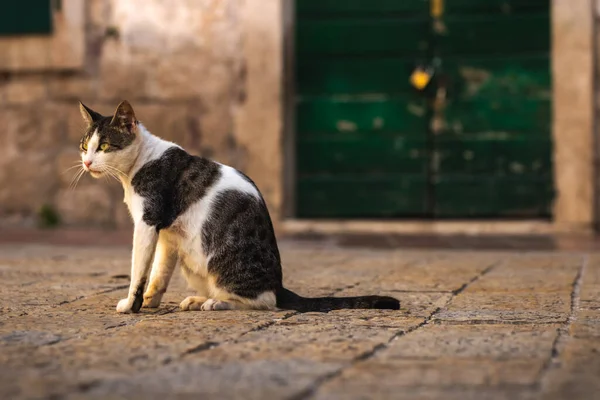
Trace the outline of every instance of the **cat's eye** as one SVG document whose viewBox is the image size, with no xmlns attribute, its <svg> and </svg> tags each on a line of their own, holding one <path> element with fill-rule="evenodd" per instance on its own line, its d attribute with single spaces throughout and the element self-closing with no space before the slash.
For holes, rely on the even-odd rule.
<svg viewBox="0 0 600 400">
<path fill-rule="evenodd" d="M 87 152 L 87 143 L 86 145 L 85 143 L 81 145 L 81 149 L 85 152 Z"/>
<path fill-rule="evenodd" d="M 111 146 L 107 143 L 102 143 L 99 148 L 101 151 L 105 151 L 109 149 L 110 147 Z"/>
</svg>

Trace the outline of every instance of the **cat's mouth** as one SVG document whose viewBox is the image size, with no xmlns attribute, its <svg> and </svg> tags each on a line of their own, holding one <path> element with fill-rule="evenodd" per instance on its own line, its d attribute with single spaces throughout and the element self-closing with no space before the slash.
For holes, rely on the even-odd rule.
<svg viewBox="0 0 600 400">
<path fill-rule="evenodd" d="M 97 178 L 99 178 L 102 174 L 103 172 L 98 170 L 88 169 L 88 171 L 92 177 Z"/>
</svg>

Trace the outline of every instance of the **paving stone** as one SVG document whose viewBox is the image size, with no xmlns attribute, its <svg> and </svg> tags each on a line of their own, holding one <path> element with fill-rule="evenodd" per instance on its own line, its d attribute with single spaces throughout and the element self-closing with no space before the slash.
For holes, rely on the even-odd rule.
<svg viewBox="0 0 600 400">
<path fill-rule="evenodd" d="M 588 398 L 598 390 L 600 320 L 596 287 L 600 286 L 600 256 L 589 255 L 584 275 L 575 295 L 576 313 L 571 314 L 572 285 L 587 255 L 583 254 L 450 251 L 402 251 L 391 249 L 346 249 L 329 244 L 281 242 L 286 286 L 306 296 L 392 295 L 401 301 L 401 310 L 338 310 L 325 313 L 281 311 L 180 312 L 177 304 L 191 292 L 177 271 L 160 307 L 129 316 L 115 313 L 116 302 L 126 295 L 129 282 L 130 256 L 129 247 L 81 246 L 0 245 L 0 399 L 60 398 L 69 399 L 191 398 L 300 399 L 537 399 Z"/>
<path fill-rule="evenodd" d="M 552 345 L 556 336 L 559 325 L 451 325 L 429 324 L 419 330 L 398 338 L 387 349 L 378 354 L 378 358 L 383 359 L 423 358 L 428 359 L 434 359 L 446 357 L 461 358 L 481 358 L 508 359 L 521 358 L 525 359 L 538 358 L 546 358 L 551 353 Z"/>
<path fill-rule="evenodd" d="M 381 276 L 376 282 L 383 290 L 395 291 L 446 291 L 450 292 L 458 290 L 477 276 L 487 268 L 500 261 L 496 255 L 466 254 L 459 256 L 455 254 L 437 256 L 428 254 L 419 261 L 406 264 Z"/>
<path fill-rule="evenodd" d="M 587 268 L 585 270 L 585 275 L 581 286 L 580 301 L 580 306 L 585 309 L 600 310 L 600 258 L 597 254 L 589 257 Z"/>
<path fill-rule="evenodd" d="M 529 400 L 538 399 L 538 395 L 534 389 L 517 387 L 504 387 L 491 389 L 484 387 L 463 388 L 449 387 L 444 387 L 436 389 L 424 388 L 400 388 L 394 385 L 389 385 L 378 380 L 367 383 L 362 379 L 360 384 L 349 384 L 345 386 L 326 386 L 315 396 L 310 398 L 321 400 L 347 400 L 345 399 L 356 400 L 389 399 L 400 400 L 406 399 L 415 400 L 437 400 L 441 399 L 448 400 Z"/>
<path fill-rule="evenodd" d="M 253 399 L 288 398 L 310 386 L 318 377 L 329 374 L 340 368 L 339 364 L 312 362 L 300 359 L 293 360 L 261 360 L 245 362 L 233 361 L 215 365 L 198 362 L 194 363 L 183 363 L 162 367 L 150 372 L 134 374 L 124 377 L 103 380 L 86 392 L 85 397 L 68 397 L 77 398 L 128 398 L 133 394 L 138 398 L 163 399 L 173 398 L 232 399 L 236 398 Z"/>
<path fill-rule="evenodd" d="M 567 256 L 529 255 L 524 257 L 512 258 L 499 265 L 483 277 L 470 285 L 466 292 L 492 292 L 516 294 L 538 293 L 571 293 L 573 284 L 583 261 L 581 256 Z"/>
<path fill-rule="evenodd" d="M 335 315 L 311 313 L 296 315 L 278 322 L 266 330 L 251 332 L 238 339 L 235 344 L 217 348 L 201 356 L 210 359 L 216 358 L 223 361 L 263 359 L 301 358 L 329 362 L 349 361 L 369 353 L 381 344 L 386 343 L 398 333 L 414 328 L 421 323 L 422 319 L 402 319 L 392 316 L 392 312 L 380 312 L 368 310 L 361 312 L 343 312 Z M 374 321 L 370 320 L 378 314 L 379 318 Z"/>
<path fill-rule="evenodd" d="M 371 360 L 345 370 L 342 375 L 325 384 L 318 392 L 317 399 L 368 399 L 370 395 L 375 394 L 374 398 L 445 398 L 520 398 L 529 391 L 531 386 L 537 379 L 543 363 L 537 360 L 495 361 L 487 359 L 469 360 L 443 359 L 441 360 L 409 360 L 386 362 Z M 513 397 L 506 397 L 510 393 Z"/>
<path fill-rule="evenodd" d="M 535 292 L 514 294 L 510 293 L 487 292 L 465 292 L 456 297 L 448 307 L 435 316 L 436 320 L 455 322 L 468 322 L 472 323 L 479 322 L 520 323 L 554 323 L 566 321 L 570 310 L 571 296 L 570 292 L 544 293 Z"/>
<path fill-rule="evenodd" d="M 585 339 L 569 339 L 560 356 L 560 362 L 550 369 L 542 386 L 542 394 L 541 398 L 550 400 L 569 399 L 596 399 L 600 390 L 600 382 L 597 377 L 600 376 L 600 340 L 597 338 L 587 338 Z"/>
<path fill-rule="evenodd" d="M 598 310 L 582 310 L 577 314 L 577 318 L 573 323 L 570 330 L 570 335 L 576 338 L 597 338 L 600 342 L 600 309 Z"/>
</svg>

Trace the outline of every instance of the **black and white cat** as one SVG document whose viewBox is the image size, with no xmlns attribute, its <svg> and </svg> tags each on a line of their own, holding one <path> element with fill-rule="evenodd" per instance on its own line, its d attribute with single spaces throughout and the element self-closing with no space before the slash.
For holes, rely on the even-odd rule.
<svg viewBox="0 0 600 400">
<path fill-rule="evenodd" d="M 283 287 L 280 256 L 271 221 L 266 205 L 256 185 L 245 175 L 233 168 L 201 157 L 190 155 L 179 146 L 154 136 L 138 122 L 130 104 L 125 100 L 117 108 L 113 117 L 105 117 L 80 103 L 80 111 L 88 126 L 80 142 L 81 157 L 84 170 L 96 178 L 106 175 L 120 179 L 124 189 L 124 198 L 134 223 L 131 281 L 128 297 L 119 301 L 116 310 L 120 312 L 138 312 L 141 307 L 158 307 L 165 292 L 175 267 L 178 263 L 188 283 L 199 295 L 185 298 L 180 304 L 181 310 L 273 309 L 278 308 L 302 311 L 321 311 L 346 308 L 362 308 L 399 309 L 399 300 L 381 296 L 304 298 Z"/>
</svg>

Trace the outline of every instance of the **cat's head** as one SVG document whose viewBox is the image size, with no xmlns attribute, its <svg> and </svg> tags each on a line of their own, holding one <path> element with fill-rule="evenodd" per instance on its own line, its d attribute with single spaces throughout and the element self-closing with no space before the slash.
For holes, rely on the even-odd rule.
<svg viewBox="0 0 600 400">
<path fill-rule="evenodd" d="M 113 116 L 104 116 L 94 111 L 80 102 L 80 112 L 87 125 L 86 130 L 80 142 L 80 150 L 82 165 L 85 171 L 89 172 L 96 179 L 106 174 L 116 177 L 126 174 L 133 164 L 137 155 L 139 144 L 139 124 L 136 118 L 132 107 L 127 101 L 123 101 L 118 106 Z"/>
</svg>

